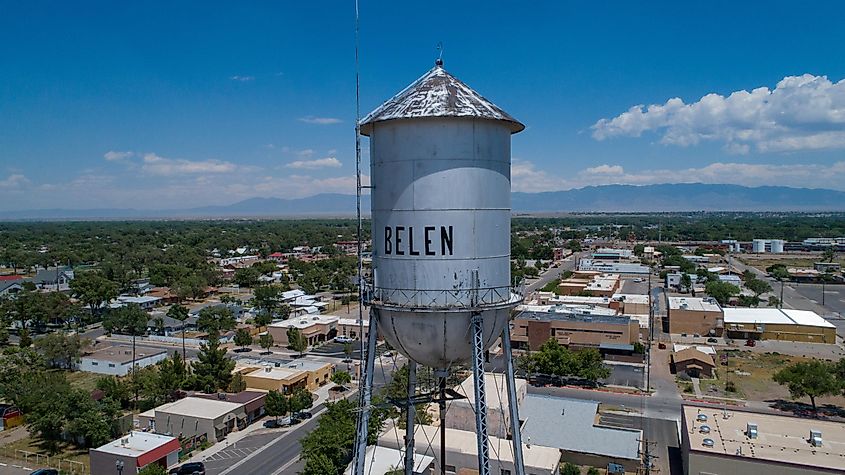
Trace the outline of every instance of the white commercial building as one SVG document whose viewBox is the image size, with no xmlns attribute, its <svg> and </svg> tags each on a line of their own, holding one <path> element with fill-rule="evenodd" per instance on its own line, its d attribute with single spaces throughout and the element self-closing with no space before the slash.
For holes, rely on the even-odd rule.
<svg viewBox="0 0 845 475">
<path fill-rule="evenodd" d="M 120 376 L 128 375 L 132 367 L 133 358 L 132 347 L 127 345 L 116 345 L 96 350 L 90 354 L 81 357 L 79 369 L 83 371 L 101 374 Z M 152 365 L 167 358 L 167 350 L 153 350 L 146 348 L 136 347 L 135 358 L 135 365 L 140 368 Z"/>
</svg>

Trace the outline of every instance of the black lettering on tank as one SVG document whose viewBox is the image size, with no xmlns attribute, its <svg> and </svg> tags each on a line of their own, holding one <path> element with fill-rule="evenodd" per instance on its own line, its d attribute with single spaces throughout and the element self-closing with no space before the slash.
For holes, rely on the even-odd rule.
<svg viewBox="0 0 845 475">
<path fill-rule="evenodd" d="M 403 255 L 405 254 L 401 247 L 402 239 L 401 233 L 405 230 L 404 226 L 396 226 L 396 255 Z"/>
<path fill-rule="evenodd" d="M 445 226 L 441 226 L 441 255 L 446 255 L 446 251 L 448 246 L 448 255 L 453 255 L 453 226 L 448 226 L 448 234 Z"/>
<path fill-rule="evenodd" d="M 424 227 L 425 247 L 425 255 L 432 256 L 436 255 L 435 251 L 431 249 L 432 240 L 430 236 L 430 232 L 432 232 L 436 229 L 433 225 Z"/>
<path fill-rule="evenodd" d="M 419 256 L 420 252 L 414 248 L 414 229 L 412 226 L 408 228 L 409 234 L 409 254 L 415 256 Z"/>
<path fill-rule="evenodd" d="M 384 234 L 385 238 L 384 245 L 384 252 L 386 256 L 392 254 L 392 229 L 389 225 L 384 228 Z"/>
</svg>

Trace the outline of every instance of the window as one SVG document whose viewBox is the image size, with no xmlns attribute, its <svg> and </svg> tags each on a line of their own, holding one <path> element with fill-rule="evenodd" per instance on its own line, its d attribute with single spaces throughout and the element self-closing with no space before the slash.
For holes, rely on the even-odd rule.
<svg viewBox="0 0 845 475">
<path fill-rule="evenodd" d="M 92 361 L 92 366 L 98 366 L 98 362 L 96 361 Z"/>
<path fill-rule="evenodd" d="M 114 363 L 110 363 L 107 365 L 111 368 L 115 367 L 115 364 Z"/>
<path fill-rule="evenodd" d="M 457 472 L 456 467 L 457 466 L 445 464 L 447 465 L 445 465 L 446 472 L 451 473 L 455 473 Z"/>
<path fill-rule="evenodd" d="M 501 475 L 511 475 L 511 471 L 503 468 L 501 470 Z"/>
</svg>

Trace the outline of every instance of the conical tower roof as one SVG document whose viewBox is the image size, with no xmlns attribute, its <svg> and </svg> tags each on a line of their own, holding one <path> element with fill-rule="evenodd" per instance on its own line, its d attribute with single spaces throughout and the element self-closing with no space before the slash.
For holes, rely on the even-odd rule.
<svg viewBox="0 0 845 475">
<path fill-rule="evenodd" d="M 438 64 L 403 90 L 377 108 L 360 121 L 361 134 L 369 136 L 375 123 L 389 120 L 434 117 L 458 117 L 477 118 L 507 122 L 512 133 L 521 132 L 525 126 L 461 81 L 443 69 L 442 64 Z"/>
</svg>

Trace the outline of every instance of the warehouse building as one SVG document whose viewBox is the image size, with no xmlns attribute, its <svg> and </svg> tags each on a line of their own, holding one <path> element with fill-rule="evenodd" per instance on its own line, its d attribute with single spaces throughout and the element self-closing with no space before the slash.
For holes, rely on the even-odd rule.
<svg viewBox="0 0 845 475">
<path fill-rule="evenodd" d="M 127 345 L 115 345 L 99 349 L 81 357 L 79 366 L 80 370 L 93 373 L 120 376 L 125 376 L 131 371 L 133 360 L 132 347 Z M 135 366 L 141 368 L 155 364 L 167 358 L 167 351 L 162 349 L 154 349 L 137 347 L 135 353 Z"/>
<path fill-rule="evenodd" d="M 845 425 L 835 422 L 778 415 L 725 410 L 721 408 L 706 408 L 683 406 L 681 416 L 681 445 L 684 473 L 690 475 L 708 474 L 713 475 L 808 475 L 841 474 L 845 465 Z"/>
<path fill-rule="evenodd" d="M 133 431 L 128 435 L 105 444 L 97 448 L 90 449 L 89 454 L 91 470 L 91 475 L 110 475 L 116 473 L 115 468 L 119 461 L 123 463 L 124 473 L 134 474 L 148 465 L 158 465 L 164 468 L 174 465 L 179 462 L 178 458 L 181 447 L 178 440 L 174 437 L 147 432 Z"/>
<path fill-rule="evenodd" d="M 724 308 L 724 324 L 726 335 L 730 338 L 746 340 L 774 340 L 834 344 L 836 340 L 836 330 L 835 326 L 814 312 L 803 310 L 768 308 Z"/>
<path fill-rule="evenodd" d="M 721 336 L 724 326 L 722 309 L 714 299 L 710 298 L 668 297 L 668 307 L 669 333 L 705 336 L 710 335 Z"/>
</svg>

